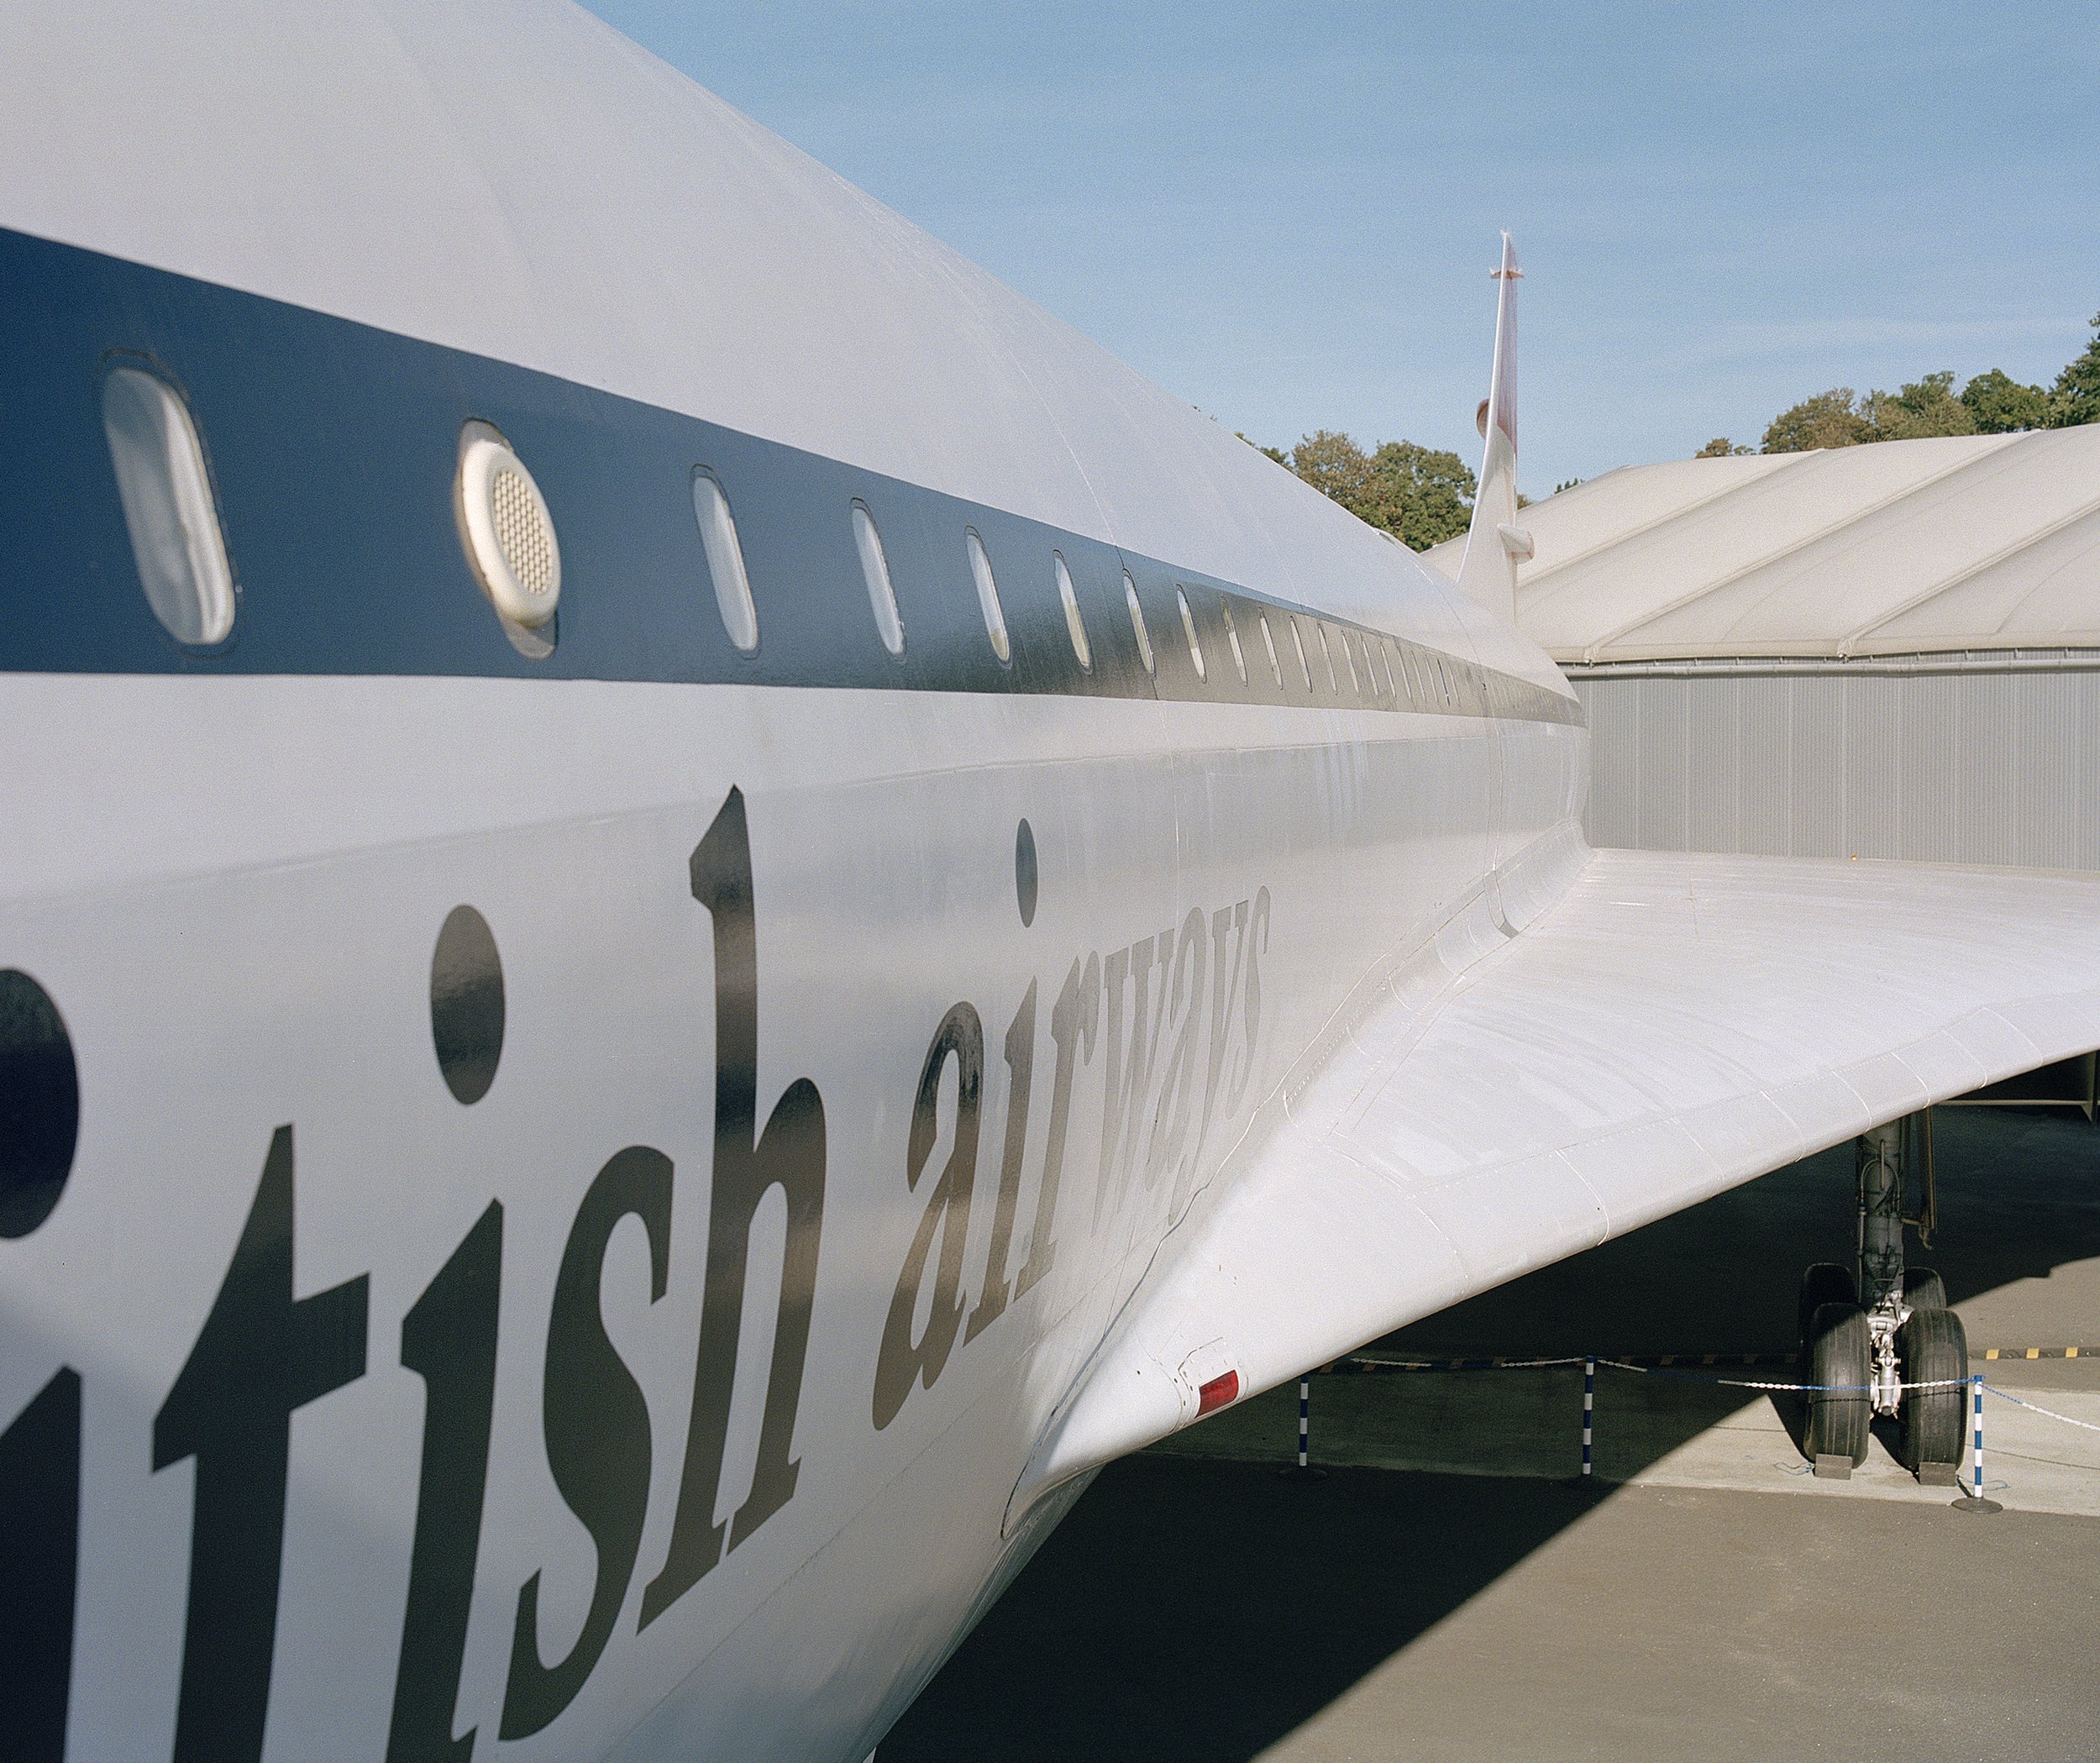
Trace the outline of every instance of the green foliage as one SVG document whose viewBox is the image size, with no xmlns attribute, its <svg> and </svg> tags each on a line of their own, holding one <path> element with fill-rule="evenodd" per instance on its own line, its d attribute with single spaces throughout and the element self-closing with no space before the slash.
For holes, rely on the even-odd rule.
<svg viewBox="0 0 2100 1763">
<path fill-rule="evenodd" d="M 2096 333 L 2082 353 L 2066 366 L 2058 377 L 2051 398 L 2050 426 L 2063 427 L 2076 426 L 2100 420 L 2100 313 L 2090 322 Z"/>
<path fill-rule="evenodd" d="M 1940 370 L 1904 385 L 1895 393 L 1875 390 L 1861 397 L 1845 386 L 1821 393 L 1781 413 L 1767 429 L 1761 451 L 1767 453 L 1790 452 L 1899 439 L 1977 433 L 1977 417 L 1952 391 L 1954 374 Z"/>
<path fill-rule="evenodd" d="M 1840 387 L 1814 396 L 1777 416 L 1765 432 L 1761 450 L 1767 454 L 1799 451 L 1856 444 L 1875 438 L 1871 425 L 1856 407 L 1856 396 L 1851 387 Z"/>
<path fill-rule="evenodd" d="M 1254 443 L 1242 432 L 1236 431 L 1236 437 L 1252 446 L 1264 456 L 1289 470 L 1289 459 L 1287 454 L 1280 449 L 1272 447 Z"/>
<path fill-rule="evenodd" d="M 1727 437 L 1718 437 L 1709 441 L 1695 454 L 1694 458 L 1719 458 L 1751 454 L 1756 450 L 1741 443 L 1733 443 Z"/>
<path fill-rule="evenodd" d="M 1368 454 L 1348 434 L 1322 430 L 1304 438 L 1287 459 L 1279 453 L 1262 449 L 1294 470 L 1299 477 L 1371 525 L 1389 532 L 1418 552 L 1467 531 L 1477 484 L 1473 475 L 1456 453 L 1427 449 L 1404 441 L 1383 443 Z"/>
<path fill-rule="evenodd" d="M 1921 380 L 1904 385 L 1894 394 L 1872 391 L 1861 403 L 1860 412 L 1873 431 L 1870 439 L 1903 439 L 1969 434 L 1977 432 L 1975 416 L 1952 392 L 1954 375 L 1950 370 L 1925 375 Z"/>
<path fill-rule="evenodd" d="M 1961 394 L 1961 401 L 1974 419 L 1976 432 L 1984 433 L 2008 433 L 2047 427 L 2053 410 L 2050 394 L 2041 387 L 2019 383 L 1998 368 L 1970 380 Z"/>
<path fill-rule="evenodd" d="M 1952 371 L 1934 371 L 1892 393 L 1873 390 L 1862 397 L 1843 387 L 1817 395 L 1782 412 L 1766 430 L 1762 450 L 1770 453 L 1849 445 L 1891 439 L 2012 432 L 2100 421 L 2100 334 L 2059 374 L 2052 391 L 2014 380 L 2002 370 L 1994 368 L 1970 380 L 1957 394 Z M 1725 440 L 1716 439 L 1703 449 L 1698 457 L 1722 456 L 1730 450 Z M 2100 333 L 2100 313 L 2090 323 Z"/>
</svg>

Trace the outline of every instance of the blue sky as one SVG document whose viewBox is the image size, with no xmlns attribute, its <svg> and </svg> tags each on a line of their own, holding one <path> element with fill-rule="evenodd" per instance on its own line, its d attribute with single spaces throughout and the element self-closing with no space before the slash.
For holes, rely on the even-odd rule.
<svg viewBox="0 0 2100 1763">
<path fill-rule="evenodd" d="M 1828 386 L 1887 386 L 1944 367 L 1963 377 L 1995 365 L 2044 384 L 2084 344 L 2100 300 L 2100 18 L 2088 5 L 1505 4 L 979 4 L 840 0 L 759 6 L 703 0 L 588 0 L 606 19 L 1232 428 L 1285 447 L 1315 427 L 1477 451 L 1471 412 L 1487 386 L 1497 228 L 1513 229 L 1524 264 L 1521 479 L 1529 495 L 1621 464 L 1688 454 L 1719 433 L 1754 443 L 1777 409 Z"/>
</svg>

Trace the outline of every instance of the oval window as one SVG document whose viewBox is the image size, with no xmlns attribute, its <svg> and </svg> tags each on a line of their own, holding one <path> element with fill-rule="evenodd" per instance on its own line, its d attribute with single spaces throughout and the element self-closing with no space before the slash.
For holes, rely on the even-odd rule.
<svg viewBox="0 0 2100 1763">
<path fill-rule="evenodd" d="M 173 388 L 140 368 L 117 367 L 104 378 L 102 402 L 105 429 L 135 564 L 147 601 L 160 622 L 178 642 L 197 648 L 219 644 L 231 634 L 235 613 L 234 585 L 201 442 L 186 406 Z"/>
<path fill-rule="evenodd" d="M 1279 659 L 1269 623 L 1265 612 L 1257 613 L 1274 683 L 1279 688 L 1283 685 L 1283 678 Z"/>
<path fill-rule="evenodd" d="M 1336 645 L 1341 648 L 1353 691 L 1360 699 L 1363 694 L 1363 689 L 1357 670 L 1356 659 L 1349 643 L 1347 633 L 1338 629 L 1336 634 Z"/>
<path fill-rule="evenodd" d="M 853 533 L 876 627 L 884 645 L 893 656 L 901 656 L 905 644 L 904 631 L 880 537 L 870 510 L 857 499 L 850 505 Z"/>
<path fill-rule="evenodd" d="M 1326 625 L 1315 622 L 1314 627 L 1319 640 L 1330 692 L 1338 695 L 1339 691 L 1338 677 Z"/>
<path fill-rule="evenodd" d="M 1294 615 L 1287 620 L 1306 691 L 1310 694 L 1313 689 L 1311 674 L 1299 621 Z"/>
<path fill-rule="evenodd" d="M 1175 596 L 1192 663 L 1199 679 L 1207 679 L 1207 669 L 1197 634 L 1191 611 L 1184 592 L 1178 587 Z"/>
<path fill-rule="evenodd" d="M 1239 679 L 1243 685 L 1247 682 L 1247 671 L 1242 647 L 1228 605 L 1221 602 L 1220 609 L 1226 632 L 1229 648 Z"/>
<path fill-rule="evenodd" d="M 1002 664 L 1011 662 L 1011 646 L 999 595 L 986 548 L 974 528 L 966 530 L 966 549 L 987 633 L 993 651 Z"/>
<path fill-rule="evenodd" d="M 1053 573 L 1074 653 L 1083 669 L 1090 671 L 1090 647 L 1069 570 L 1061 554 L 1053 552 Z"/>
<path fill-rule="evenodd" d="M 1126 604 L 1142 661 L 1148 675 L 1155 673 L 1155 659 L 1134 579 L 1126 570 L 1123 575 Z"/>
<path fill-rule="evenodd" d="M 696 470 L 692 482 L 692 498 L 707 566 L 724 629 L 735 648 L 747 654 L 755 650 L 759 641 L 758 620 L 736 527 L 724 492 L 714 476 L 704 470 Z"/>
<path fill-rule="evenodd" d="M 512 645 L 530 659 L 543 659 L 553 653 L 561 585 L 560 549 L 550 514 L 533 475 L 500 432 L 484 422 L 469 421 L 462 429 L 454 501 L 470 563 Z"/>
</svg>

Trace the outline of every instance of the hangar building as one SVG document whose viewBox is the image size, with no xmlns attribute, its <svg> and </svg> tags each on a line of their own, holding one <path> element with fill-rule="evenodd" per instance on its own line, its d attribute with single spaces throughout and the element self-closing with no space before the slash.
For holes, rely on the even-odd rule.
<svg viewBox="0 0 2100 1763">
<path fill-rule="evenodd" d="M 1567 669 L 1593 730 L 1588 837 L 1604 846 L 2100 869 L 2100 425 L 2010 435 L 1931 438 L 1805 453 L 1681 461 L 1614 471 L 1526 509 L 1536 555 L 1520 567 L 1517 621 Z M 1455 576 L 1463 539 L 1428 554 Z"/>
</svg>

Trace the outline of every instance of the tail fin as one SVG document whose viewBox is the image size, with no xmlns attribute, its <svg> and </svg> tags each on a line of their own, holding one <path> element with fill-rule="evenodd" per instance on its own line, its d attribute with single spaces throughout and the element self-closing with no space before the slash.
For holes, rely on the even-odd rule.
<svg viewBox="0 0 2100 1763">
<path fill-rule="evenodd" d="M 1516 281 L 1521 277 L 1509 233 L 1503 233 L 1501 265 L 1494 274 L 1500 284 L 1490 395 L 1479 407 L 1478 418 L 1486 444 L 1467 541 L 1457 579 L 1460 590 L 1505 620 L 1514 621 L 1517 564 L 1533 554 L 1531 535 L 1517 525 L 1516 447 Z"/>
</svg>

